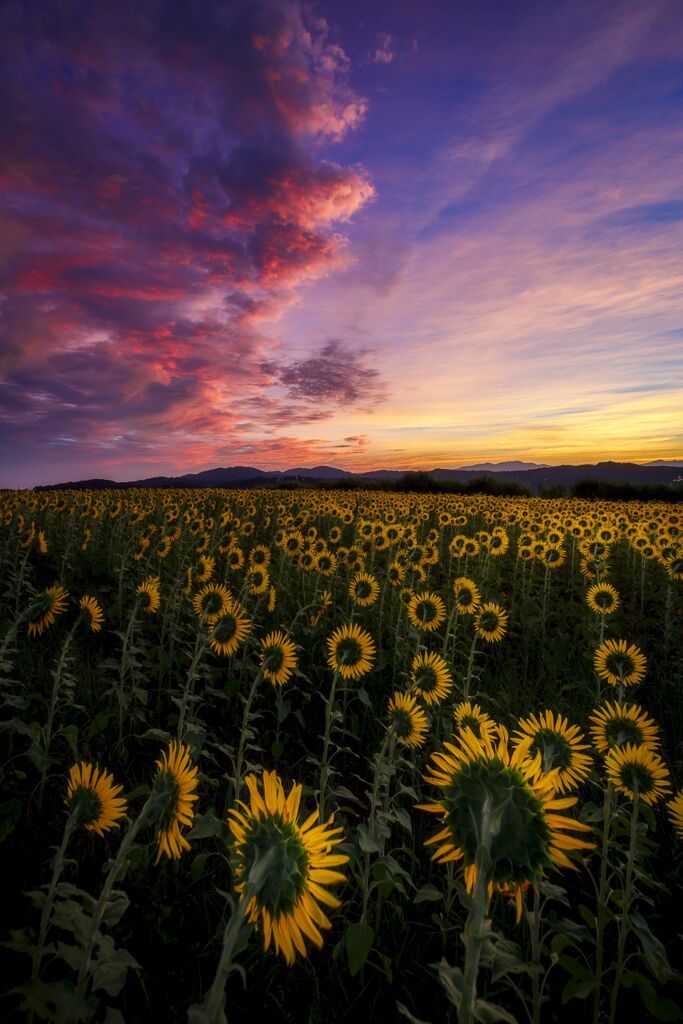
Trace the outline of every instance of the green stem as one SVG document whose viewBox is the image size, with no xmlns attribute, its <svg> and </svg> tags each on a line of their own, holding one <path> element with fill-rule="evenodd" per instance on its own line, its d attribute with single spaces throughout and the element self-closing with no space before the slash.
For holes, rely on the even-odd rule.
<svg viewBox="0 0 683 1024">
<path fill-rule="evenodd" d="M 624 970 L 624 960 L 625 944 L 628 932 L 628 916 L 632 899 L 633 874 L 636 855 L 637 827 L 638 815 L 638 790 L 635 791 L 631 819 L 630 840 L 624 887 L 622 910 L 619 922 L 619 933 L 615 974 L 611 997 L 609 1024 L 615 1024 L 618 997 Z"/>
<path fill-rule="evenodd" d="M 325 726 L 322 759 L 320 765 L 319 788 L 319 798 L 320 818 L 321 822 L 325 820 L 325 797 L 329 771 L 328 757 L 332 731 L 332 715 L 338 677 L 338 673 L 336 670 L 333 675 L 333 680 L 327 702 L 325 708 Z"/>
<path fill-rule="evenodd" d="M 244 710 L 237 757 L 235 763 L 235 773 L 233 783 L 234 802 L 239 799 L 240 792 L 242 781 L 242 772 L 248 732 L 249 728 L 249 720 L 253 703 L 258 685 L 262 677 L 262 667 L 255 676 L 251 686 Z"/>
<path fill-rule="evenodd" d="M 593 1006 L 593 1024 L 599 1024 L 601 1004 L 602 978 L 604 950 L 604 931 L 608 909 L 607 898 L 608 858 L 612 805 L 614 789 L 611 783 L 608 783 L 603 804 L 603 827 L 600 874 L 596 918 L 596 943 Z"/>
<path fill-rule="evenodd" d="M 180 708 L 178 727 L 178 738 L 182 740 L 183 736 L 183 731 L 187 709 L 190 698 L 194 696 L 194 686 L 197 676 L 197 669 L 206 647 L 206 636 L 202 630 L 198 628 L 196 636 L 193 658 L 188 673 L 184 687 Z"/>
<path fill-rule="evenodd" d="M 388 731 L 384 738 L 382 746 L 378 754 L 375 768 L 368 821 L 368 836 L 373 836 L 376 813 L 378 801 L 382 769 L 383 767 L 391 735 Z M 362 906 L 361 923 L 367 923 L 369 896 L 370 853 L 365 851 L 362 879 Z"/>
<path fill-rule="evenodd" d="M 64 866 L 65 855 L 68 844 L 76 823 L 76 815 L 72 812 L 67 819 L 61 844 L 53 860 L 51 881 L 41 915 L 37 946 L 34 953 L 31 980 L 36 981 L 39 975 L 50 918 L 56 894 L 57 885 Z"/>
<path fill-rule="evenodd" d="M 487 796 L 482 812 L 481 832 L 477 849 L 476 860 L 477 874 L 471 904 L 463 934 L 465 957 L 463 976 L 464 981 L 462 998 L 458 1011 L 459 1024 L 472 1024 L 476 1020 L 477 982 L 484 935 L 484 926 L 489 904 L 489 893 L 490 847 L 494 832 L 491 800 Z"/>
<path fill-rule="evenodd" d="M 209 1024 L 225 1024 L 226 1019 L 225 1010 L 225 987 L 232 965 L 236 947 L 242 927 L 245 921 L 246 908 L 251 898 L 250 890 L 245 890 L 224 930 L 221 953 L 212 984 L 204 1001 L 203 1008 L 205 1019 Z"/>
<path fill-rule="evenodd" d="M 463 691 L 463 700 L 466 701 L 469 699 L 469 691 L 472 675 L 473 668 L 478 636 L 477 632 L 475 630 L 470 650 L 466 678 Z"/>
<path fill-rule="evenodd" d="M 540 885 L 537 881 L 533 887 L 533 906 L 531 917 L 532 981 L 532 1024 L 540 1024 L 541 1018 L 541 996 L 540 979 L 541 967 L 540 944 L 541 905 L 540 896 Z"/>
<path fill-rule="evenodd" d="M 52 736 L 62 678 L 67 660 L 68 651 L 75 632 L 80 620 L 80 615 L 69 632 L 62 647 L 57 665 L 55 669 L 53 685 L 47 720 L 43 734 L 44 742 L 43 746 L 44 762 L 41 777 L 38 800 L 38 812 L 42 811 L 44 792 L 49 764 L 49 753 L 52 740 Z"/>
</svg>

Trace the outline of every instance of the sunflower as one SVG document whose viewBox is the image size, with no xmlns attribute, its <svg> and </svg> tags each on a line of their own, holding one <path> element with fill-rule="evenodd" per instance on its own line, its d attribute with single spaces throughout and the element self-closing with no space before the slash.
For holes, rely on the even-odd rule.
<svg viewBox="0 0 683 1024">
<path fill-rule="evenodd" d="M 253 566 L 249 571 L 247 576 L 248 582 L 248 593 L 255 596 L 265 593 L 269 586 L 269 574 L 267 569 L 259 566 Z"/>
<path fill-rule="evenodd" d="M 332 596 L 330 591 L 325 590 L 314 600 L 310 614 L 310 622 L 313 627 L 317 626 L 320 620 L 327 610 L 332 604 Z"/>
<path fill-rule="evenodd" d="M 263 568 L 268 568 L 271 560 L 271 552 L 269 548 L 264 545 L 256 545 L 251 551 L 249 557 L 250 564 L 254 566 L 259 566 Z"/>
<path fill-rule="evenodd" d="M 549 544 L 544 546 L 544 549 L 540 559 L 547 569 L 554 569 L 558 568 L 565 562 L 566 554 L 565 548 Z"/>
<path fill-rule="evenodd" d="M 388 706 L 389 729 L 399 743 L 418 749 L 424 742 L 429 727 L 427 718 L 414 696 L 396 691 L 390 699 Z"/>
<path fill-rule="evenodd" d="M 635 644 L 628 644 L 626 640 L 617 640 L 609 639 L 600 645 L 597 649 L 594 656 L 594 665 L 597 675 L 613 686 L 629 686 L 639 684 L 644 677 L 646 669 L 646 658 Z"/>
<path fill-rule="evenodd" d="M 475 582 L 467 577 L 460 577 L 455 580 L 453 586 L 455 597 L 455 602 L 459 612 L 470 615 L 475 613 L 479 607 L 481 602 L 480 592 Z"/>
<path fill-rule="evenodd" d="M 70 768 L 66 802 L 69 811 L 75 813 L 76 823 L 101 836 L 108 830 L 118 826 L 118 820 L 126 814 L 126 799 L 118 795 L 123 791 L 122 785 L 115 785 L 112 774 L 99 768 L 99 766 L 83 762 Z"/>
<path fill-rule="evenodd" d="M 497 642 L 501 640 L 506 632 L 508 621 L 508 613 L 496 603 L 490 602 L 483 605 L 478 609 L 475 621 L 476 634 L 487 642 Z"/>
<path fill-rule="evenodd" d="M 207 583 L 212 577 L 215 567 L 215 559 L 211 556 L 199 557 L 199 570 L 196 574 L 195 578 L 197 583 Z"/>
<path fill-rule="evenodd" d="M 498 725 L 487 713 L 482 711 L 478 704 L 467 701 L 463 701 L 456 706 L 453 712 L 458 732 L 470 730 L 477 739 L 481 739 L 492 744 L 497 736 Z"/>
<path fill-rule="evenodd" d="M 602 615 L 611 614 L 619 607 L 620 601 L 618 592 L 611 584 L 605 583 L 600 583 L 590 587 L 586 595 L 587 603 L 590 609 L 597 614 Z"/>
<path fill-rule="evenodd" d="M 210 624 L 215 622 L 218 618 L 229 610 L 232 598 L 227 587 L 221 584 L 206 584 L 193 598 L 193 608 L 197 616 Z"/>
<path fill-rule="evenodd" d="M 268 592 L 267 607 L 268 613 L 272 613 L 276 606 L 277 595 L 276 588 L 271 585 Z"/>
<path fill-rule="evenodd" d="M 607 702 L 604 706 L 596 710 L 590 717 L 591 726 L 590 731 L 594 744 L 600 752 L 607 753 L 610 749 L 628 744 L 653 748 L 659 744 L 659 728 L 655 721 L 637 705 L 626 705 L 616 702 Z"/>
<path fill-rule="evenodd" d="M 158 577 L 149 577 L 139 584 L 136 591 L 137 595 L 142 599 L 142 604 L 144 611 L 148 614 L 153 614 L 160 608 L 160 582 Z"/>
<path fill-rule="evenodd" d="M 275 686 L 282 686 L 288 681 L 297 664 L 296 651 L 296 645 L 281 631 L 274 631 L 261 640 L 262 651 L 261 664 L 264 677 Z"/>
<path fill-rule="evenodd" d="M 232 601 L 228 609 L 213 623 L 209 638 L 209 644 L 212 650 L 218 655 L 227 657 L 232 655 L 246 638 L 251 628 L 251 621 L 242 608 L 236 601 Z"/>
<path fill-rule="evenodd" d="M 430 632 L 436 630 L 446 619 L 445 605 L 440 597 L 428 591 L 413 595 L 408 605 L 408 616 L 410 623 L 421 631 Z"/>
<path fill-rule="evenodd" d="M 179 859 L 184 850 L 190 849 L 190 844 L 180 831 L 180 825 L 192 825 L 194 813 L 191 805 L 199 798 L 194 792 L 197 786 L 198 768 L 191 763 L 189 747 L 175 740 L 170 742 L 167 751 L 162 751 L 161 759 L 156 762 L 157 772 L 153 789 L 163 800 L 163 807 L 160 826 L 157 833 L 157 855 L 154 863 L 158 863 L 163 854 L 171 859 Z"/>
<path fill-rule="evenodd" d="M 68 591 L 60 585 L 53 585 L 36 596 L 26 614 L 27 620 L 27 631 L 29 636 L 41 635 L 54 621 L 56 616 L 63 613 L 67 605 L 68 599 Z"/>
<path fill-rule="evenodd" d="M 649 804 L 654 804 L 670 792 L 669 772 L 662 758 L 649 747 L 644 745 L 635 746 L 629 743 L 622 746 L 613 746 L 606 756 L 605 763 L 608 779 L 618 791 L 632 799 L 638 794 L 639 798 Z"/>
<path fill-rule="evenodd" d="M 582 558 L 580 561 L 580 570 L 582 575 L 588 579 L 598 579 L 603 576 L 610 570 L 606 560 L 594 558 Z"/>
<path fill-rule="evenodd" d="M 350 598 L 359 606 L 363 607 L 370 606 L 375 603 L 380 591 L 379 585 L 375 577 L 368 573 L 361 572 L 355 574 L 349 584 L 348 593 Z"/>
<path fill-rule="evenodd" d="M 236 544 L 231 544 L 226 555 L 226 559 L 228 567 L 233 570 L 238 570 L 244 565 L 244 555 L 241 549 Z"/>
<path fill-rule="evenodd" d="M 48 545 L 46 537 L 45 532 L 41 530 L 37 535 L 38 550 L 40 554 L 44 555 L 48 553 Z"/>
<path fill-rule="evenodd" d="M 83 596 L 79 602 L 79 607 L 87 618 L 89 627 L 92 632 L 100 632 L 104 619 L 104 615 L 101 607 L 95 597 L 87 596 Z"/>
<path fill-rule="evenodd" d="M 387 573 L 387 578 L 391 586 L 396 587 L 400 586 L 403 582 L 405 578 L 405 567 L 400 561 L 395 560 L 388 566 Z"/>
<path fill-rule="evenodd" d="M 501 726 L 497 740 L 479 739 L 466 727 L 457 739 L 457 744 L 445 742 L 445 752 L 434 752 L 425 780 L 442 790 L 442 800 L 417 807 L 440 816 L 443 827 L 424 845 L 438 845 L 431 859 L 441 863 L 462 860 L 465 871 L 465 885 L 470 894 L 474 889 L 477 877 L 476 857 L 480 843 L 488 839 L 490 866 L 488 876 L 489 886 L 523 886 L 525 882 L 537 882 L 551 865 L 575 868 L 566 851 L 593 849 L 595 844 L 566 833 L 591 831 L 589 826 L 557 812 L 576 805 L 577 797 L 557 797 L 552 774 L 543 775 L 540 756 L 529 757 L 530 740 L 520 744 L 510 754 L 507 730 Z"/>
<path fill-rule="evenodd" d="M 345 679 L 356 680 L 367 674 L 371 670 L 375 657 L 375 644 L 370 634 L 363 630 L 356 624 L 340 626 L 327 640 L 328 656 L 328 663 L 331 668 L 336 671 Z"/>
<path fill-rule="evenodd" d="M 263 773 L 261 793 L 257 779 L 252 773 L 244 779 L 251 799 L 248 804 L 241 801 L 228 811 L 228 821 L 233 840 L 232 863 L 241 903 L 246 900 L 246 917 L 263 935 L 264 949 L 269 949 L 272 943 L 290 966 L 298 954 L 307 958 L 306 938 L 319 948 L 323 945 L 321 929 L 331 929 L 331 923 L 319 904 L 335 909 L 341 902 L 324 887 L 345 882 L 346 877 L 335 869 L 348 862 L 348 856 L 331 852 L 344 839 L 341 828 L 332 828 L 334 816 L 319 824 L 317 809 L 300 824 L 299 817 L 302 789 L 301 784 L 293 784 L 287 797 L 282 782 L 275 772 Z"/>
<path fill-rule="evenodd" d="M 543 774 L 553 773 L 555 789 L 560 793 L 566 792 L 578 785 L 587 777 L 591 766 L 591 758 L 583 752 L 589 749 L 589 745 L 583 742 L 584 738 L 577 725 L 570 725 L 566 719 L 550 710 L 546 710 L 519 721 L 519 728 L 513 736 L 513 747 L 524 745 L 530 756 L 540 755 Z"/>
<path fill-rule="evenodd" d="M 411 673 L 411 688 L 428 704 L 437 704 L 444 700 L 450 693 L 453 687 L 452 675 L 444 658 L 437 653 L 418 653 L 413 659 Z"/>
<path fill-rule="evenodd" d="M 677 795 L 667 803 L 667 811 L 674 829 L 679 839 L 683 839 L 683 789 Z"/>
</svg>

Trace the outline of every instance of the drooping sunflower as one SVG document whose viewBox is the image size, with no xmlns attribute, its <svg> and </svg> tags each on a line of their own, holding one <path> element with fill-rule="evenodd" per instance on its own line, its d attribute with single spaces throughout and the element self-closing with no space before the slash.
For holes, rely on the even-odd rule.
<svg viewBox="0 0 683 1024">
<path fill-rule="evenodd" d="M 267 612 L 271 613 L 275 610 L 277 598 L 277 593 L 275 587 L 271 585 L 268 592 L 267 606 Z"/>
<path fill-rule="evenodd" d="M 268 588 L 270 583 L 268 570 L 260 566 L 254 566 L 248 571 L 247 579 L 248 593 L 255 596 L 265 593 Z"/>
<path fill-rule="evenodd" d="M 313 604 L 310 613 L 310 622 L 312 626 L 317 626 L 323 616 L 327 610 L 332 604 L 332 595 L 330 591 L 326 590 L 317 596 Z"/>
<path fill-rule="evenodd" d="M 470 729 L 477 739 L 482 739 L 487 742 L 494 743 L 497 734 L 498 726 L 488 713 L 482 711 L 478 703 L 473 703 L 469 701 L 463 701 L 456 706 L 453 712 L 458 733 Z"/>
<path fill-rule="evenodd" d="M 586 596 L 586 600 L 589 607 L 592 611 L 599 615 L 604 615 L 611 614 L 619 608 L 620 601 L 618 592 L 610 583 L 598 583 L 588 589 Z"/>
<path fill-rule="evenodd" d="M 118 826 L 118 820 L 126 814 L 126 800 L 118 794 L 123 793 L 123 786 L 115 784 L 111 773 L 100 769 L 98 765 L 83 762 L 70 768 L 66 799 L 68 810 L 75 813 L 76 823 L 101 836 L 108 830 Z"/>
<path fill-rule="evenodd" d="M 557 792 L 564 793 L 576 787 L 587 777 L 592 763 L 591 759 L 584 751 L 590 749 L 577 725 L 569 725 L 568 720 L 550 710 L 546 710 L 519 721 L 519 728 L 513 736 L 513 747 L 524 745 L 531 756 L 540 755 L 542 770 L 546 775 L 552 772 Z"/>
<path fill-rule="evenodd" d="M 282 686 L 288 681 L 297 665 L 296 646 L 286 635 L 283 631 L 275 631 L 268 634 L 261 642 L 262 651 L 261 662 L 264 677 L 275 686 Z"/>
<path fill-rule="evenodd" d="M 89 596 L 82 596 L 79 602 L 79 606 L 82 612 L 87 619 L 90 630 L 94 633 L 101 630 L 104 619 L 103 611 L 99 603 L 95 597 Z"/>
<path fill-rule="evenodd" d="M 644 745 L 636 746 L 628 744 L 612 747 L 606 756 L 605 765 L 608 778 L 617 790 L 633 800 L 637 792 L 640 799 L 649 804 L 654 804 L 664 797 L 671 791 L 669 771 L 662 758 L 649 747 Z"/>
<path fill-rule="evenodd" d="M 437 704 L 444 700 L 451 693 L 453 686 L 453 681 L 451 673 L 447 664 L 443 657 L 435 653 L 421 652 L 414 657 L 411 670 L 411 687 L 416 694 L 428 704 Z"/>
<path fill-rule="evenodd" d="M 594 656 L 594 665 L 597 675 L 613 686 L 629 686 L 639 684 L 644 677 L 646 669 L 646 658 L 637 646 L 622 639 L 618 640 L 610 639 L 600 645 L 597 649 Z"/>
<path fill-rule="evenodd" d="M 27 631 L 29 636 L 40 636 L 55 620 L 56 616 L 62 614 L 66 608 L 69 596 L 67 590 L 60 585 L 54 585 L 36 595 L 26 613 L 27 623 Z"/>
<path fill-rule="evenodd" d="M 349 596 L 358 606 L 365 607 L 373 605 L 375 603 L 380 592 L 379 584 L 372 574 L 361 572 L 354 575 L 349 584 L 348 592 Z"/>
<path fill-rule="evenodd" d="M 171 859 L 179 859 L 183 851 L 190 849 L 190 844 L 180 831 L 180 825 L 192 826 L 194 813 L 192 805 L 198 798 L 196 794 L 198 768 L 191 763 L 189 747 L 180 742 L 173 740 L 156 763 L 157 770 L 153 790 L 160 796 L 162 803 L 159 828 L 157 832 L 157 855 L 154 863 L 159 863 L 162 854 Z"/>
<path fill-rule="evenodd" d="M 522 886 L 527 882 L 535 882 L 553 865 L 568 868 L 577 867 L 567 855 L 569 851 L 593 849 L 595 844 L 570 834 L 591 832 L 588 825 L 559 813 L 576 804 L 577 797 L 557 797 L 552 774 L 543 775 L 540 756 L 529 757 L 529 740 L 509 752 L 507 730 L 500 726 L 497 741 L 476 737 L 470 729 L 464 729 L 455 743 L 445 742 L 446 750 L 432 753 L 432 761 L 424 778 L 443 792 L 440 801 L 417 806 L 423 810 L 439 815 L 443 826 L 425 845 L 439 844 L 431 858 L 440 863 L 462 860 L 466 889 L 472 893 L 477 879 L 476 854 L 481 841 L 488 840 L 490 863 L 488 879 L 490 891 L 497 885 Z"/>
<path fill-rule="evenodd" d="M 323 945 L 321 929 L 331 929 L 331 923 L 320 905 L 335 909 L 341 902 L 324 887 L 346 881 L 345 876 L 335 869 L 348 862 L 348 856 L 331 852 L 343 839 L 342 828 L 332 828 L 334 816 L 318 824 L 318 808 L 299 823 L 302 785 L 294 783 L 286 796 L 282 782 L 275 772 L 263 773 L 261 792 L 257 778 L 252 774 L 244 778 L 250 797 L 248 804 L 241 801 L 228 811 L 228 822 L 234 843 L 232 857 L 237 890 L 241 903 L 246 899 L 246 917 L 262 935 L 265 950 L 272 946 L 291 966 L 298 955 L 307 957 L 306 938 L 319 948 Z"/>
<path fill-rule="evenodd" d="M 475 614 L 481 603 L 481 598 L 479 589 L 474 581 L 465 577 L 459 577 L 454 582 L 453 586 L 455 597 L 455 602 L 460 613 L 471 615 Z"/>
<path fill-rule="evenodd" d="M 222 584 L 206 584 L 193 598 L 193 608 L 196 615 L 208 623 L 211 624 L 228 611 L 232 599 L 228 588 Z"/>
<path fill-rule="evenodd" d="M 439 628 L 446 619 L 446 614 L 444 602 L 439 596 L 428 591 L 413 595 L 408 605 L 408 618 L 411 624 L 421 631 L 431 632 Z"/>
<path fill-rule="evenodd" d="M 499 605 L 489 601 L 478 609 L 475 621 L 475 629 L 478 636 L 490 643 L 499 642 L 506 633 L 508 622 L 508 613 Z"/>
<path fill-rule="evenodd" d="M 328 658 L 328 665 L 345 679 L 356 680 L 367 674 L 373 666 L 376 650 L 374 641 L 370 635 L 356 624 L 340 626 L 327 640 Z"/>
<path fill-rule="evenodd" d="M 415 698 L 411 695 L 395 691 L 388 704 L 388 718 L 390 731 L 399 743 L 414 748 L 419 748 L 424 742 L 429 727 L 427 717 Z"/>
<path fill-rule="evenodd" d="M 160 582 L 158 577 L 149 577 L 140 583 L 136 591 L 142 608 L 148 614 L 152 614 L 157 612 L 160 606 Z"/>
<path fill-rule="evenodd" d="M 611 749 L 628 743 L 634 746 L 644 745 L 655 749 L 659 743 L 659 726 L 639 705 L 627 705 L 617 702 L 606 702 L 604 706 L 596 710 L 590 717 L 590 734 L 597 749 L 602 753 L 606 753 Z"/>
<path fill-rule="evenodd" d="M 213 623 L 209 638 L 209 644 L 212 650 L 218 655 L 227 657 L 231 656 L 244 641 L 250 632 L 251 626 L 251 621 L 241 606 L 233 600 L 226 612 Z"/>
<path fill-rule="evenodd" d="M 667 811 L 673 827 L 679 839 L 683 839 L 683 790 L 680 790 L 667 804 Z"/>
</svg>

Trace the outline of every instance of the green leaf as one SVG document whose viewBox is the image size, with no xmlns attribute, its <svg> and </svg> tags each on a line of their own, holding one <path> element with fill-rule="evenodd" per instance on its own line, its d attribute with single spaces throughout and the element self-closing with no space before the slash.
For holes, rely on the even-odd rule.
<svg viewBox="0 0 683 1024">
<path fill-rule="evenodd" d="M 425 902 L 435 902 L 443 900 L 443 893 L 432 884 L 426 884 L 417 892 L 413 898 L 413 903 L 417 904 Z"/>
<path fill-rule="evenodd" d="M 349 969 L 353 977 L 363 968 L 374 941 L 374 931 L 370 926 L 362 922 L 358 922 L 347 927 L 345 934 L 345 944 Z"/>
</svg>

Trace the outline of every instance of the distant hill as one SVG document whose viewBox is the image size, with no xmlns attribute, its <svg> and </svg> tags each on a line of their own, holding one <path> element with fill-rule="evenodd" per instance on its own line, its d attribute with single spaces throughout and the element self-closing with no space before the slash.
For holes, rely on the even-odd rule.
<svg viewBox="0 0 683 1024">
<path fill-rule="evenodd" d="M 538 464 L 530 462 L 518 461 L 511 461 L 498 463 L 487 462 L 468 466 L 459 467 L 462 471 L 491 472 L 506 472 L 523 471 L 541 468 L 547 468 L 545 464 Z"/>
<path fill-rule="evenodd" d="M 662 460 L 652 464 L 641 465 L 632 463 L 602 462 L 595 464 L 548 466 L 520 463 L 524 468 L 513 468 L 514 463 L 495 464 L 496 470 L 483 468 L 489 464 L 463 469 L 434 469 L 429 472 L 436 480 L 457 482 L 468 484 L 478 478 L 487 477 L 507 483 L 514 481 L 524 485 L 536 492 L 541 488 L 560 486 L 569 488 L 581 480 L 596 480 L 617 484 L 669 486 L 683 478 L 683 462 Z M 237 466 L 213 469 L 174 477 L 158 476 L 133 481 L 119 482 L 99 478 L 37 487 L 36 490 L 127 488 L 253 487 L 289 481 L 314 485 L 319 482 L 349 479 L 372 482 L 391 482 L 401 479 L 408 470 L 377 470 L 354 474 L 346 470 L 328 466 L 305 468 L 298 467 L 284 471 L 265 471 L 252 467 Z"/>
</svg>

